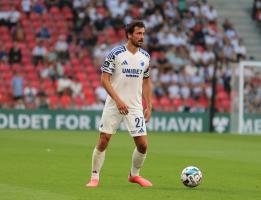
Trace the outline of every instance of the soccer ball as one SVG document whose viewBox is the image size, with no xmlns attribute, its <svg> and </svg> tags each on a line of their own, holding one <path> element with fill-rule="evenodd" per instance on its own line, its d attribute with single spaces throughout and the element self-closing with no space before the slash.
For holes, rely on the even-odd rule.
<svg viewBox="0 0 261 200">
<path fill-rule="evenodd" d="M 201 182 L 203 177 L 202 174 L 202 173 L 197 167 L 193 166 L 189 166 L 184 169 L 183 170 L 181 174 L 181 180 L 184 185 L 188 187 L 194 187 L 198 186 Z"/>
</svg>

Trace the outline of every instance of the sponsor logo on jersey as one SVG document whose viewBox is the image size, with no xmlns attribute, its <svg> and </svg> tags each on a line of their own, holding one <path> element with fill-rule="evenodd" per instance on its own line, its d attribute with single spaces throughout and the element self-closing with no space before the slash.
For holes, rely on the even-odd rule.
<svg viewBox="0 0 261 200">
<path fill-rule="evenodd" d="M 123 68 L 122 71 L 122 73 L 126 75 L 126 77 L 139 77 L 140 74 L 142 74 L 142 70 L 141 69 L 137 69 L 133 68 L 135 69 L 131 68 Z"/>
</svg>

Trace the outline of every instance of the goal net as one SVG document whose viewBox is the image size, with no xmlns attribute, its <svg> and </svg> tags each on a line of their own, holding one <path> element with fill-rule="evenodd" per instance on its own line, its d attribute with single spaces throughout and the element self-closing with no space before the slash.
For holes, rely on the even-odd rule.
<svg viewBox="0 0 261 200">
<path fill-rule="evenodd" d="M 231 119 L 230 128 L 232 133 L 247 134 L 247 133 L 254 134 L 261 134 L 261 62 L 249 61 L 244 61 L 239 63 L 239 65 L 235 66 L 232 71 L 231 88 Z"/>
</svg>

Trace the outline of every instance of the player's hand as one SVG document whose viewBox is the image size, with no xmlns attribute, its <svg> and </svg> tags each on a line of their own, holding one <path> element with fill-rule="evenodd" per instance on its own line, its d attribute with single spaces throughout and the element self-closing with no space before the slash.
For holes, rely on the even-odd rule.
<svg viewBox="0 0 261 200">
<path fill-rule="evenodd" d="M 122 101 L 120 100 L 116 102 L 117 107 L 120 113 L 120 114 L 125 115 L 129 114 L 128 113 L 128 106 Z"/>
<path fill-rule="evenodd" d="M 152 110 L 150 108 L 146 108 L 144 111 L 144 116 L 146 124 L 148 121 L 149 123 L 150 117 L 151 119 Z"/>
</svg>

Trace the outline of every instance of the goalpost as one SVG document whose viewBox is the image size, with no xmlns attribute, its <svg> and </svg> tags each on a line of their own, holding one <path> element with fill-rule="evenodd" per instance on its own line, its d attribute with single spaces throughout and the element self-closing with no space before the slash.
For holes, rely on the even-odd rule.
<svg viewBox="0 0 261 200">
<path fill-rule="evenodd" d="M 261 62 L 253 61 L 242 61 L 236 66 L 232 69 L 231 90 L 231 121 L 231 125 L 230 129 L 232 133 L 247 134 L 245 133 L 256 134 L 261 134 Z"/>
</svg>

